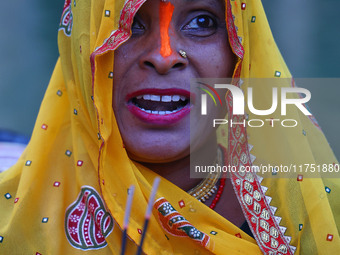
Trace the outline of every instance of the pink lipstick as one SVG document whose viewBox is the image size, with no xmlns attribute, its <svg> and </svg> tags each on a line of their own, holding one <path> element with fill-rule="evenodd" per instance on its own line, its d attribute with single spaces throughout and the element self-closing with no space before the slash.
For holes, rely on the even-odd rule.
<svg viewBox="0 0 340 255">
<path fill-rule="evenodd" d="M 190 111 L 191 106 L 190 102 L 193 97 L 189 91 L 181 89 L 143 89 L 130 94 L 126 98 L 127 106 L 131 113 L 141 120 L 147 123 L 158 125 L 170 125 L 175 123 L 179 121 L 185 117 Z"/>
</svg>

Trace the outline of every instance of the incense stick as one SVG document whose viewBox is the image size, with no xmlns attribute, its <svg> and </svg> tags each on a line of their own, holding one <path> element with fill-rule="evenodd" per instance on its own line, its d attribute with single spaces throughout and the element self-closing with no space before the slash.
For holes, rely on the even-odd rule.
<svg viewBox="0 0 340 255">
<path fill-rule="evenodd" d="M 142 247 L 147 229 L 150 218 L 151 213 L 155 198 L 158 187 L 160 182 L 160 178 L 156 177 L 154 180 L 153 186 L 150 197 L 149 196 L 148 206 L 146 211 L 144 224 L 142 232 L 141 240 L 136 254 L 139 255 L 140 255 L 142 251 Z"/>
<path fill-rule="evenodd" d="M 125 253 L 126 242 L 127 236 L 127 231 L 131 209 L 134 192 L 135 188 L 134 185 L 131 185 L 128 191 L 127 203 L 126 204 L 125 212 L 123 226 L 122 246 L 121 249 L 121 255 L 124 255 Z"/>
</svg>

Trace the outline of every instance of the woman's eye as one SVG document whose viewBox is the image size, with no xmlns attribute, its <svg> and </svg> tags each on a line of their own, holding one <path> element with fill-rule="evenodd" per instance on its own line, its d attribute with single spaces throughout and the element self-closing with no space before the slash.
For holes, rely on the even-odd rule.
<svg viewBox="0 0 340 255">
<path fill-rule="evenodd" d="M 206 29 L 213 29 L 217 27 L 216 22 L 214 19 L 207 15 L 200 15 L 191 20 L 188 24 L 183 27 L 184 30 L 188 30 L 193 29 L 191 30 Z"/>
<path fill-rule="evenodd" d="M 131 27 L 132 34 L 134 35 L 143 34 L 145 30 L 145 28 L 139 20 L 135 18 Z"/>
</svg>

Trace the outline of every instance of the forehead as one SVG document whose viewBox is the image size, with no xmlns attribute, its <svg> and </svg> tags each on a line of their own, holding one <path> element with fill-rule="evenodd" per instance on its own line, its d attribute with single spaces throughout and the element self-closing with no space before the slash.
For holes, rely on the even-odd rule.
<svg viewBox="0 0 340 255">
<path fill-rule="evenodd" d="M 213 8 L 219 8 L 224 7 L 224 0 L 148 0 L 143 4 L 146 5 L 152 5 L 156 7 L 155 3 L 156 4 L 162 2 L 169 2 L 175 6 L 176 7 L 177 6 L 190 5 L 190 7 L 201 6 L 205 6 Z"/>
<path fill-rule="evenodd" d="M 154 17 L 158 17 L 161 3 L 171 3 L 174 8 L 174 16 L 172 17 L 182 18 L 191 13 L 197 11 L 207 11 L 221 17 L 225 15 L 225 0 L 166 0 L 168 1 L 160 0 L 147 0 L 141 7 L 137 13 L 138 15 L 145 16 L 145 18 Z"/>
<path fill-rule="evenodd" d="M 217 5 L 215 4 L 219 5 L 224 3 L 224 1 L 222 0 L 169 0 L 172 2 L 182 2 L 184 4 L 192 4 L 199 3 L 203 2 L 210 5 Z"/>
</svg>

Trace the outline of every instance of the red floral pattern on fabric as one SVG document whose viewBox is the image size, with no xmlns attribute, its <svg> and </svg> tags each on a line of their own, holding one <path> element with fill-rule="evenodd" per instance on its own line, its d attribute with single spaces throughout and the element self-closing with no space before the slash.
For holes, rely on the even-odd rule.
<svg viewBox="0 0 340 255">
<path fill-rule="evenodd" d="M 113 229 L 113 218 L 105 208 L 102 199 L 93 187 L 83 186 L 77 200 L 67 209 L 65 217 L 65 228 L 66 236 L 71 245 L 79 249 L 83 250 L 98 249 L 106 246 L 107 245 L 105 237 L 109 235 Z"/>
<path fill-rule="evenodd" d="M 285 227 L 280 227 L 275 218 L 275 214 L 276 208 L 269 205 L 271 198 L 265 196 L 266 188 L 260 185 L 259 177 L 253 172 L 244 173 L 238 171 L 230 175 L 234 189 L 250 228 L 261 250 L 266 254 L 294 254 L 295 247 L 289 245 L 290 237 L 284 236 Z M 225 163 L 236 166 L 238 170 L 242 166 L 252 166 L 247 137 L 247 131 L 243 124 L 229 126 L 228 149 L 228 156 Z M 237 33 L 232 12 L 232 7 L 229 0 L 227 3 L 227 22 L 229 39 L 233 52 L 239 57 L 239 61 L 234 72 L 234 81 L 240 81 L 242 62 L 244 55 L 244 50 Z M 229 113 L 233 112 L 233 99 L 231 93 L 226 93 L 226 103 Z M 229 114 L 229 123 L 243 123 L 245 120 L 245 116 L 236 116 Z"/>
<path fill-rule="evenodd" d="M 252 172 L 239 172 L 231 173 L 231 180 L 235 191 L 247 221 L 261 250 L 266 254 L 277 254 L 277 252 L 284 254 L 294 254 L 294 247 L 289 246 L 289 237 L 284 236 L 274 216 L 276 208 L 269 205 L 271 199 L 265 196 L 266 188 L 261 186 L 258 178 L 256 174 Z M 242 166 L 252 166 L 248 146 L 246 128 L 241 125 L 234 125 L 229 128 L 229 144 L 228 159 L 230 163 L 238 169 Z M 244 120 L 244 116 L 231 116 L 229 120 L 230 121 L 242 123 Z M 232 112 L 232 101 L 231 92 L 227 96 L 228 112 Z"/>
<path fill-rule="evenodd" d="M 239 40 L 234 22 L 234 18 L 232 12 L 232 7 L 230 1 L 226 1 L 227 3 L 227 18 L 226 16 L 227 28 L 228 32 L 229 40 L 230 45 L 234 53 L 241 59 L 243 59 L 244 54 L 244 50 L 242 45 L 240 41 Z"/>
<path fill-rule="evenodd" d="M 119 28 L 111 33 L 111 34 L 107 40 L 91 54 L 92 76 L 94 78 L 95 66 L 94 60 L 96 56 L 103 54 L 108 51 L 114 50 L 120 45 L 130 38 L 131 34 L 130 33 L 132 23 L 135 15 L 139 9 L 146 0 L 128 0 L 125 4 L 120 17 L 119 24 Z"/>
<path fill-rule="evenodd" d="M 60 22 L 59 26 L 59 30 L 63 30 L 66 36 L 70 36 L 72 31 L 73 21 L 73 17 L 71 7 L 71 0 L 65 0 L 64 6 Z"/>
<path fill-rule="evenodd" d="M 174 236 L 183 237 L 188 237 L 197 242 L 204 247 L 208 245 L 210 238 L 208 235 L 198 230 L 191 224 L 180 214 L 176 211 L 172 205 L 164 198 L 160 198 L 155 202 L 154 207 L 158 212 L 159 219 L 163 228 L 170 234 Z"/>
</svg>

